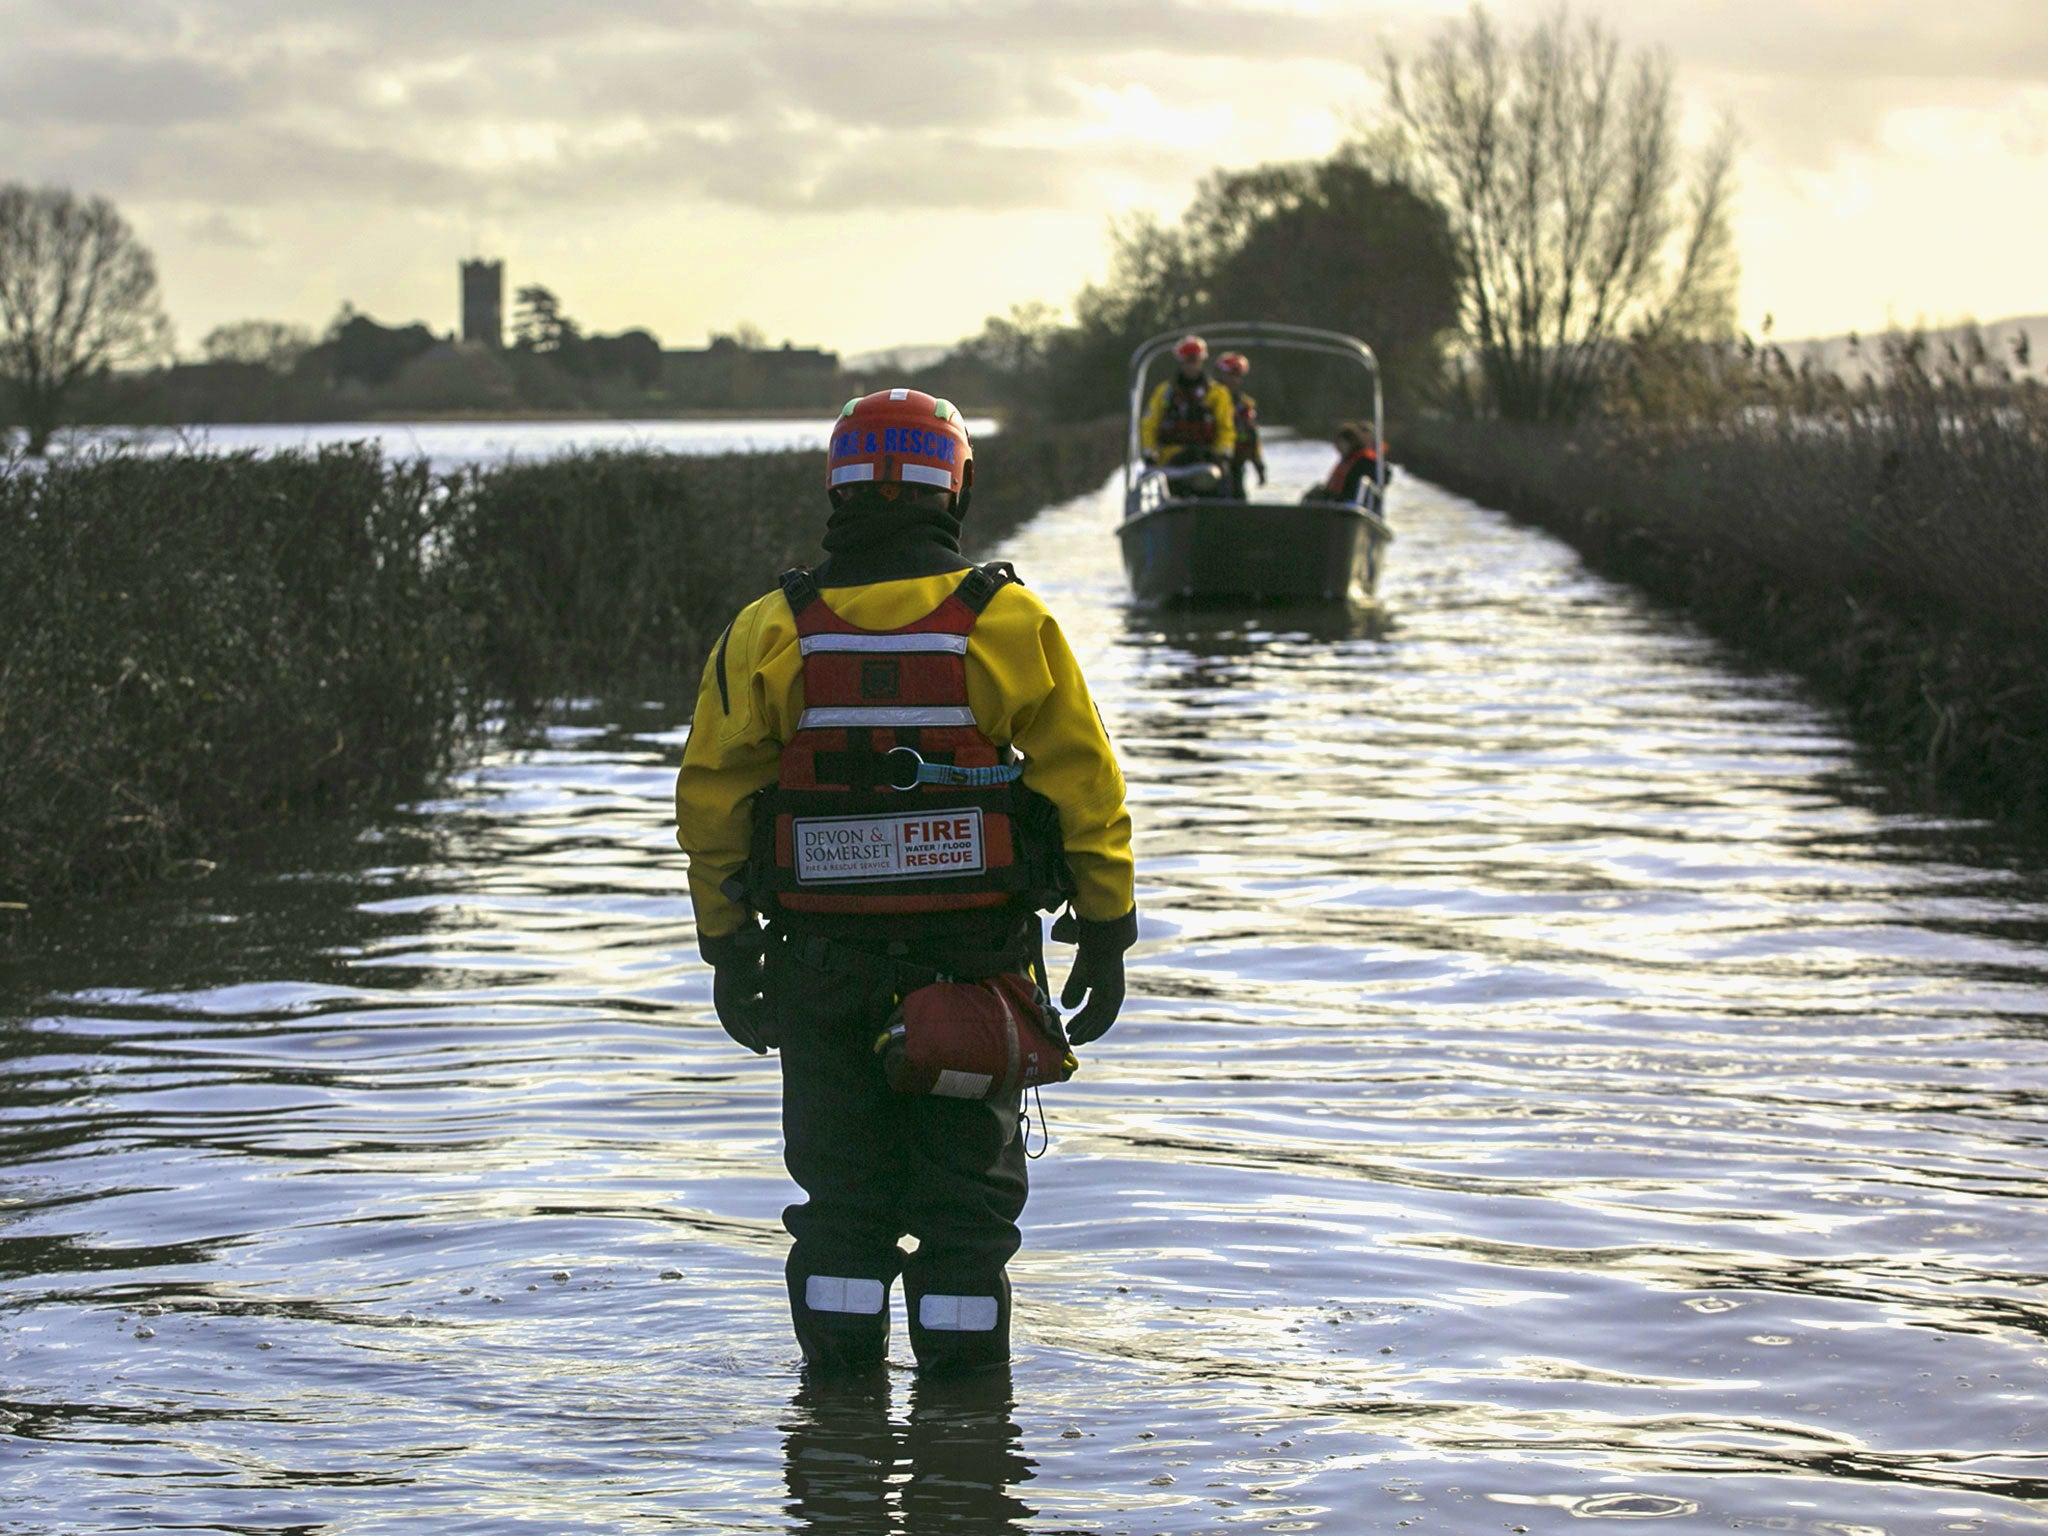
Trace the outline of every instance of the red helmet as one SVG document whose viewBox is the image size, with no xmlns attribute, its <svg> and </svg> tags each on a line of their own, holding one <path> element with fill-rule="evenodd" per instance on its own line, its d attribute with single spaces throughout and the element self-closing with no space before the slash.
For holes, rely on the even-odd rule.
<svg viewBox="0 0 2048 1536">
<path fill-rule="evenodd" d="M 949 402 L 906 387 L 879 391 L 848 401 L 832 429 L 827 458 L 828 491 L 835 493 L 861 484 L 896 485 L 942 489 L 958 494 L 972 484 L 972 448 L 961 413 Z"/>
<path fill-rule="evenodd" d="M 1249 373 L 1249 362 L 1244 353 L 1233 351 L 1221 355 L 1217 360 L 1216 369 L 1218 373 L 1228 379 L 1241 380 Z"/>
<path fill-rule="evenodd" d="M 1183 363 L 1202 363 L 1208 356 L 1208 347 L 1201 337 L 1191 334 L 1184 337 L 1173 349 L 1176 357 Z"/>
</svg>

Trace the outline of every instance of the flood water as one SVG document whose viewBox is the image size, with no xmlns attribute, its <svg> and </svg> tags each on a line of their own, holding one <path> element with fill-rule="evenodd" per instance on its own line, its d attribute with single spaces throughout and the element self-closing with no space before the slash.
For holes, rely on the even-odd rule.
<svg viewBox="0 0 2048 1536">
<path fill-rule="evenodd" d="M 822 1532 L 1567 1532 L 1593 1521 L 1834 1536 L 2048 1530 L 2048 1316 L 2043 1289 L 2048 890 L 2039 855 L 1978 829 L 1892 810 L 1831 719 L 1783 678 L 1749 672 L 1542 536 L 1413 480 L 1395 484 L 1385 629 L 1327 614 L 1145 615 L 1127 603 L 1105 494 L 1047 512 L 1004 550 L 1059 612 L 1092 678 L 1133 785 L 1144 921 L 1126 1016 L 1045 1104 L 1052 1125 L 1014 1267 L 1019 1352 L 1011 1382 L 926 1388 L 902 1364 L 884 1395 L 802 1389 L 784 1310 L 776 1068 L 727 1043 L 697 959 L 668 805 L 683 723 L 669 712 L 561 726 L 542 745 L 497 751 L 442 798 L 358 827 L 320 829 L 45 934 L 1 992 L 0 1532 Z M 1276 450 L 1279 479 L 1319 472 L 1326 449 Z"/>
<path fill-rule="evenodd" d="M 797 418 L 750 418 L 370 421 L 351 423 L 272 423 L 171 427 L 106 427 L 70 429 L 60 434 L 54 450 L 61 455 L 117 450 L 156 454 L 196 451 L 217 453 L 307 451 L 339 443 L 370 442 L 391 459 L 423 459 L 436 471 L 550 459 L 569 452 L 646 451 L 693 454 L 824 449 L 828 435 L 828 414 L 817 411 Z M 968 418 L 976 435 L 993 430 L 995 423 L 983 418 Z M 9 443 L 5 427 L 0 425 L 0 451 Z"/>
</svg>

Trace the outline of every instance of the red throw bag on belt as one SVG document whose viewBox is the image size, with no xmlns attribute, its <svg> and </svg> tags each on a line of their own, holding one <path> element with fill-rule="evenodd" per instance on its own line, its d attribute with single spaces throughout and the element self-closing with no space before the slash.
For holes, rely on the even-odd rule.
<svg viewBox="0 0 2048 1536">
<path fill-rule="evenodd" d="M 1068 1079 L 1077 1067 L 1057 1022 L 1029 977 L 1005 973 L 980 982 L 940 982 L 908 993 L 876 1042 L 891 1089 L 906 1093 L 985 1099 Z"/>
</svg>

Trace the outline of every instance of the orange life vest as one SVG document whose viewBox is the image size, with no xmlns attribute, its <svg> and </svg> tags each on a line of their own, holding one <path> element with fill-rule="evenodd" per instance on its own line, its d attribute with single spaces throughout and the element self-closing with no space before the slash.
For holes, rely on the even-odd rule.
<svg viewBox="0 0 2048 1536">
<path fill-rule="evenodd" d="M 1260 449 L 1257 406 L 1254 398 L 1247 393 L 1233 391 L 1232 396 L 1235 414 L 1236 434 L 1235 458 L 1242 460 L 1258 457 Z"/>
<path fill-rule="evenodd" d="M 1196 445 L 1213 442 L 1217 429 L 1208 401 L 1209 382 L 1205 377 L 1189 387 L 1177 376 L 1169 386 L 1158 434 L 1158 441 L 1164 445 Z"/>
<path fill-rule="evenodd" d="M 781 577 L 799 635 L 805 707 L 780 757 L 778 780 L 757 799 L 750 886 L 755 904 L 766 914 L 917 914 L 963 911 L 1039 897 L 1055 884 L 1041 826 L 1050 804 L 1024 788 L 1015 754 L 983 734 L 968 705 L 965 665 L 968 637 L 988 601 L 1016 575 L 1006 563 L 970 568 L 954 592 L 922 619 L 886 632 L 859 628 L 832 611 L 808 570 Z"/>
<path fill-rule="evenodd" d="M 1360 448 L 1343 458 L 1333 469 L 1325 484 L 1324 493 L 1326 499 L 1338 501 L 1351 499 L 1346 494 L 1347 483 L 1354 468 L 1362 466 L 1363 474 L 1359 488 L 1362 497 L 1365 487 L 1373 483 L 1378 459 L 1377 451 L 1370 448 Z"/>
</svg>

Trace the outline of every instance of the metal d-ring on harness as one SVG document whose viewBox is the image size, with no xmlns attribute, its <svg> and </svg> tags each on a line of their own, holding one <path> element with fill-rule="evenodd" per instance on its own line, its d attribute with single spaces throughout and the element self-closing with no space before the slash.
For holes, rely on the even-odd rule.
<svg viewBox="0 0 2048 1536">
<path fill-rule="evenodd" d="M 900 791 L 908 791 L 926 783 L 951 787 L 992 788 L 1015 782 L 1025 771 L 1020 763 L 977 768 L 964 768 L 949 764 L 927 762 L 914 748 L 896 745 L 883 755 L 886 760 L 901 757 L 908 760 L 904 765 L 892 764 L 887 787 Z M 897 769 L 900 765 L 910 769 L 908 780 L 898 782 Z"/>
</svg>

